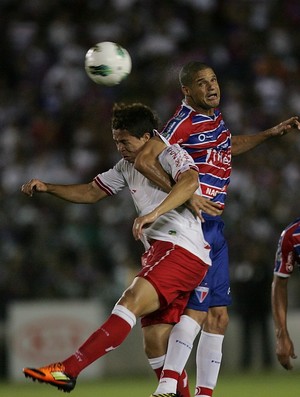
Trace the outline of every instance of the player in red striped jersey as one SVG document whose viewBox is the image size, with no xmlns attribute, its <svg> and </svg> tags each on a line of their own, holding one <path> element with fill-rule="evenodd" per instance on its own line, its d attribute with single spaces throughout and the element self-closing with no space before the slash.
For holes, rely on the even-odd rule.
<svg viewBox="0 0 300 397">
<path fill-rule="evenodd" d="M 272 310 L 275 330 L 276 344 L 276 354 L 279 362 L 286 370 L 290 370 L 293 368 L 290 358 L 295 359 L 297 357 L 294 351 L 294 346 L 289 334 L 287 326 L 288 292 L 288 281 L 295 267 L 300 265 L 300 218 L 297 218 L 283 230 L 279 239 L 275 259 L 274 273 L 272 287 Z"/>
<path fill-rule="evenodd" d="M 225 203 L 231 170 L 231 156 L 243 153 L 273 137 L 282 136 L 295 128 L 300 129 L 298 117 L 293 117 L 269 129 L 257 134 L 232 136 L 225 124 L 218 106 L 220 102 L 220 89 L 216 74 L 210 66 L 197 61 L 186 64 L 181 70 L 179 78 L 184 99 L 172 118 L 168 122 L 162 132 L 162 136 L 171 144 L 178 143 L 192 156 L 199 169 L 199 181 L 203 196 L 190 200 L 190 204 L 203 221 L 204 236 L 211 246 L 212 266 L 203 282 L 194 292 L 182 319 L 173 329 L 170 335 L 167 356 L 162 348 L 159 352 L 154 347 L 160 336 L 156 334 L 159 328 L 143 327 L 146 351 L 151 363 L 156 361 L 155 356 L 165 357 L 163 370 L 159 385 L 153 396 L 170 395 L 176 391 L 176 379 L 183 369 L 190 353 L 196 333 L 186 332 L 195 322 L 203 326 L 197 350 L 197 374 L 195 395 L 205 397 L 212 396 L 217 380 L 222 358 L 222 347 L 224 335 L 229 321 L 227 306 L 231 304 L 227 243 L 223 234 L 224 225 L 221 216 Z M 171 183 L 158 165 L 157 158 L 164 144 L 157 138 L 152 138 L 136 158 L 135 165 L 140 172 L 166 190 L 170 189 Z M 164 336 L 171 327 L 170 324 L 165 324 Z"/>
</svg>

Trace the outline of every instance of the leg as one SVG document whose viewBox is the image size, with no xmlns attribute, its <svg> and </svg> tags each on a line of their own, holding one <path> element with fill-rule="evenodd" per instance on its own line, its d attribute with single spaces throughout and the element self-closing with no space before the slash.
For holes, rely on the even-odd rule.
<svg viewBox="0 0 300 397">
<path fill-rule="evenodd" d="M 216 334 L 224 335 L 227 329 L 229 321 L 228 311 L 226 306 L 222 306 L 224 307 L 210 307 L 208 313 L 207 319 L 203 327 L 204 331 L 209 333 Z"/>
<path fill-rule="evenodd" d="M 94 332 L 75 353 L 61 363 L 57 363 L 37 369 L 31 368 L 25 368 L 23 371 L 26 376 L 39 381 L 50 384 L 64 391 L 70 391 L 75 387 L 76 379 L 82 370 L 104 355 L 118 347 L 125 339 L 135 324 L 137 317 L 155 310 L 159 308 L 159 298 L 156 290 L 149 281 L 141 277 L 137 277 L 125 292 L 115 306 L 111 314 L 105 323 L 101 325 L 99 329 Z"/>
<path fill-rule="evenodd" d="M 139 274 L 117 303 L 111 315 L 105 323 L 87 339 L 85 343 L 71 356 L 62 362 L 53 364 L 40 368 L 25 368 L 23 371 L 26 376 L 39 381 L 53 385 L 65 391 L 71 391 L 75 386 L 76 379 L 82 370 L 99 358 L 120 345 L 134 326 L 137 317 L 145 316 L 158 310 L 161 306 L 166 307 L 181 294 L 188 297 L 190 293 L 204 276 L 207 271 L 207 266 L 196 256 L 182 248 L 171 243 L 157 240 L 152 244 L 151 249 L 143 257 L 143 267 Z M 184 268 L 182 264 L 182 258 L 184 258 Z M 170 272 L 170 262 L 172 266 L 172 272 Z"/>
<path fill-rule="evenodd" d="M 167 352 L 163 369 L 163 373 L 156 390 L 153 395 L 168 394 L 176 393 L 176 389 L 179 395 L 180 389 L 179 385 L 180 381 L 180 375 L 184 374 L 184 368 L 192 350 L 194 340 L 201 329 L 201 325 L 204 321 L 207 315 L 207 312 L 201 312 L 190 309 L 186 309 L 179 322 L 173 328 L 170 335 Z M 185 395 L 181 392 L 183 396 Z"/>
<path fill-rule="evenodd" d="M 211 246 L 211 255 L 212 265 L 208 273 L 199 289 L 196 293 L 199 299 L 198 302 L 194 299 L 193 306 L 194 310 L 201 310 L 208 309 L 208 316 L 203 328 L 199 341 L 196 356 L 197 369 L 196 378 L 196 386 L 195 395 L 199 397 L 211 397 L 217 382 L 222 356 L 222 346 L 225 332 L 229 321 L 227 307 L 231 303 L 229 271 L 228 247 L 223 232 L 224 223 L 220 220 L 213 220 L 207 219 L 203 225 L 204 236 Z"/>
<path fill-rule="evenodd" d="M 144 349 L 146 354 L 149 359 L 152 359 L 157 357 L 164 356 L 166 352 L 169 338 L 173 325 L 171 324 L 155 324 L 157 325 L 152 325 L 142 328 L 144 341 Z"/>
<path fill-rule="evenodd" d="M 154 371 L 156 375 L 158 380 L 159 380 L 162 372 L 167 350 L 168 341 L 170 333 L 174 325 L 168 324 L 159 324 L 157 325 L 149 326 L 143 328 L 144 341 L 144 345 L 145 351 L 148 357 L 149 364 Z M 176 394 L 180 397 L 190 397 L 189 385 L 188 380 L 188 375 L 184 369 L 178 379 L 177 386 Z"/>
<path fill-rule="evenodd" d="M 162 311 L 159 311 L 143 318 L 142 321 L 144 340 L 144 347 L 149 360 L 150 365 L 156 374 L 157 378 L 160 379 L 165 361 L 168 343 L 169 341 L 169 347 L 171 344 L 169 338 L 170 332 L 172 331 L 174 324 L 179 322 L 182 313 L 186 305 L 188 299 L 188 295 L 186 296 L 181 296 L 166 309 Z M 190 395 L 187 372 L 184 369 L 185 361 L 182 366 L 175 375 L 176 375 L 177 391 L 175 386 L 173 391 L 176 392 L 179 397 L 190 397 Z"/>
<path fill-rule="evenodd" d="M 215 307 L 209 309 L 207 321 L 205 323 L 199 341 L 196 358 L 197 369 L 196 376 L 196 390 L 195 395 L 200 396 L 211 396 L 216 385 L 220 368 L 222 356 L 222 347 L 224 336 L 229 320 L 226 307 Z"/>
<path fill-rule="evenodd" d="M 159 308 L 159 299 L 155 289 L 151 283 L 143 278 L 137 277 L 130 286 L 125 291 L 113 310 L 112 314 L 106 322 L 80 347 L 76 353 L 63 362 L 68 373 L 76 378 L 82 370 L 86 367 L 109 351 L 114 349 L 120 345 L 127 336 L 131 329 L 135 324 L 136 318 L 149 312 L 154 311 Z"/>
</svg>

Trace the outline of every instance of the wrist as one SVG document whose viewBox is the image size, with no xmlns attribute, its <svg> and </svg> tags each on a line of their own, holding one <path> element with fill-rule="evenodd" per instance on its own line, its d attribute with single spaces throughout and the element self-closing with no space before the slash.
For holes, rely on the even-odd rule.
<svg viewBox="0 0 300 397">
<path fill-rule="evenodd" d="M 262 132 L 262 137 L 266 140 L 272 137 L 273 137 L 273 135 L 272 128 L 271 128 L 269 129 L 268 129 Z"/>
<path fill-rule="evenodd" d="M 50 194 L 54 194 L 55 192 L 55 185 L 48 183 L 43 184 L 45 185 L 45 192 L 49 193 Z"/>
<path fill-rule="evenodd" d="M 281 339 L 285 338 L 289 336 L 288 331 L 286 328 L 278 328 L 275 330 L 275 334 L 277 339 Z"/>
</svg>

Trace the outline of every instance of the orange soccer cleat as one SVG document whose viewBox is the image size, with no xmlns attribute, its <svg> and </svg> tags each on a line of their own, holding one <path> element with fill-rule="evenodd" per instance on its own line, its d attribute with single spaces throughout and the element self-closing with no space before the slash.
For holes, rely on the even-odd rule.
<svg viewBox="0 0 300 397">
<path fill-rule="evenodd" d="M 37 380 L 42 383 L 46 383 L 56 387 L 60 390 L 65 392 L 69 392 L 73 390 L 76 384 L 76 378 L 70 376 L 66 374 L 64 365 L 61 363 L 54 363 L 47 366 L 39 368 L 24 368 L 23 372 L 25 376 L 30 378 L 34 381 Z"/>
</svg>

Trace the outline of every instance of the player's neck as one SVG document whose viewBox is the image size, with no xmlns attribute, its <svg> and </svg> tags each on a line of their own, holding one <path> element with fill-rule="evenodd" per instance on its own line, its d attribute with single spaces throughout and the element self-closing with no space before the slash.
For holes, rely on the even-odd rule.
<svg viewBox="0 0 300 397">
<path fill-rule="evenodd" d="M 188 98 L 185 98 L 184 100 L 185 104 L 192 108 L 193 110 L 199 114 L 205 115 L 206 116 L 210 116 L 210 117 L 214 115 L 215 109 L 215 108 L 206 109 L 198 106 L 195 106 L 195 103 L 193 101 L 189 101 Z"/>
</svg>

